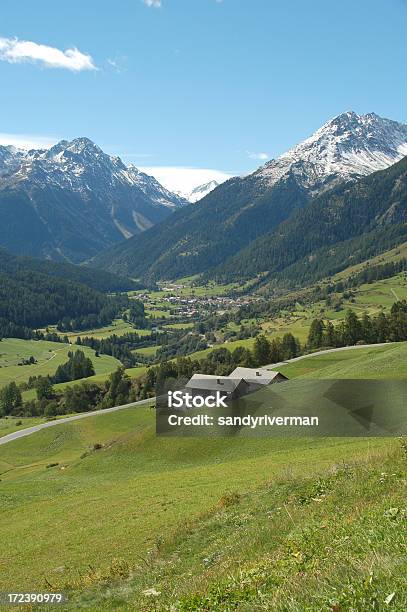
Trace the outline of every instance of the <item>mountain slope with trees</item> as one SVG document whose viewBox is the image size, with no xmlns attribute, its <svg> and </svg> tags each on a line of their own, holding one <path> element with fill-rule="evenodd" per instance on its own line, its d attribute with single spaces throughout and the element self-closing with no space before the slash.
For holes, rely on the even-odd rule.
<svg viewBox="0 0 407 612">
<path fill-rule="evenodd" d="M 221 264 L 262 236 L 273 231 L 299 209 L 305 208 L 313 199 L 343 183 L 353 181 L 398 162 L 407 152 L 407 126 L 378 116 L 373 113 L 361 116 L 348 111 L 326 123 L 309 138 L 278 158 L 269 162 L 249 176 L 231 179 L 218 187 L 195 205 L 187 207 L 140 235 L 132 238 L 95 257 L 91 265 L 150 279 L 170 279 L 206 272 Z"/>
<path fill-rule="evenodd" d="M 268 272 L 269 277 L 304 282 L 321 278 L 405 241 L 407 236 L 407 157 L 391 167 L 368 176 L 355 184 L 347 183 L 317 197 L 309 206 L 293 214 L 291 218 L 279 226 L 277 231 L 266 234 L 214 271 L 213 276 L 227 281 L 233 278 L 252 277 L 261 272 Z"/>
<path fill-rule="evenodd" d="M 34 273 L 40 273 L 52 277 L 66 280 L 83 284 L 92 289 L 103 292 L 116 292 L 140 289 L 141 285 L 129 278 L 97 269 L 90 269 L 84 266 L 79 266 L 67 263 L 44 260 L 26 256 L 15 256 L 0 247 L 0 272 L 4 274 L 13 275 L 21 271 L 31 271 Z"/>
<path fill-rule="evenodd" d="M 64 329 L 78 329 L 94 325 L 102 325 L 110 322 L 121 308 L 125 307 L 130 300 L 125 296 L 110 296 L 96 289 L 112 290 L 131 286 L 132 282 L 125 279 L 115 279 L 103 272 L 78 268 L 65 264 L 61 265 L 29 258 L 15 257 L 0 249 L 0 337 L 31 337 L 31 329 L 64 322 Z"/>
<path fill-rule="evenodd" d="M 294 209 L 304 206 L 308 201 L 308 195 L 295 181 L 291 175 L 272 190 L 262 187 L 254 177 L 232 179 L 221 185 L 199 202 L 175 213 L 163 223 L 158 224 L 143 234 L 119 244 L 110 250 L 95 257 L 90 264 L 111 271 L 149 279 L 179 277 L 203 272 L 217 265 L 254 240 L 267 229 L 271 229 L 287 218 Z"/>
</svg>

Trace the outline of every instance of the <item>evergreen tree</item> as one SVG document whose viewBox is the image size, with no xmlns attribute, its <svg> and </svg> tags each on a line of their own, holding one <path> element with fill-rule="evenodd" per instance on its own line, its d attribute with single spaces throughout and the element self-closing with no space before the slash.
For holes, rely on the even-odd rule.
<svg viewBox="0 0 407 612">
<path fill-rule="evenodd" d="M 336 347 L 337 345 L 337 337 L 335 331 L 334 325 L 331 321 L 327 321 L 326 325 L 325 326 L 325 330 L 323 342 L 323 345 L 327 347 Z"/>
<path fill-rule="evenodd" d="M 66 382 L 86 378 L 95 374 L 93 364 L 90 358 L 86 357 L 85 353 L 81 350 L 77 350 L 76 352 L 69 352 L 68 355 L 69 359 L 65 364 L 61 364 L 57 369 L 55 374 L 52 378 L 54 383 Z"/>
<path fill-rule="evenodd" d="M 270 347 L 270 362 L 272 363 L 276 363 L 282 360 L 283 358 L 281 345 L 281 341 L 279 337 L 272 339 Z"/>
<path fill-rule="evenodd" d="M 260 335 L 255 338 L 253 353 L 253 359 L 256 366 L 265 365 L 269 363 L 271 358 L 270 355 L 270 343 L 264 335 Z"/>
<path fill-rule="evenodd" d="M 376 317 L 375 322 L 376 334 L 377 342 L 380 343 L 386 342 L 388 338 L 389 332 L 388 322 L 385 314 L 382 312 Z"/>
<path fill-rule="evenodd" d="M 366 343 L 370 344 L 375 342 L 376 335 L 374 329 L 372 321 L 367 313 L 364 313 L 362 317 L 361 324 L 361 336 Z"/>
<path fill-rule="evenodd" d="M 21 406 L 22 404 L 22 399 L 21 392 L 14 381 L 3 387 L 0 391 L 0 417 L 5 416 L 12 414 L 13 410 Z"/>
<path fill-rule="evenodd" d="M 397 302 L 392 305 L 390 316 L 389 332 L 390 340 L 398 342 L 398 341 L 402 341 L 407 339 L 407 301 L 403 300 Z"/>
<path fill-rule="evenodd" d="M 345 335 L 344 340 L 345 344 L 354 345 L 357 341 L 361 339 L 361 325 L 355 312 L 351 310 L 348 310 L 345 317 Z"/>
<path fill-rule="evenodd" d="M 36 392 L 38 400 L 49 399 L 53 399 L 53 389 L 51 381 L 48 377 L 44 377 L 42 376 L 37 378 L 36 383 Z"/>
<path fill-rule="evenodd" d="M 285 333 L 282 339 L 281 346 L 281 350 L 283 359 L 290 359 L 298 356 L 299 352 L 299 347 L 298 342 L 295 338 L 291 333 Z"/>
<path fill-rule="evenodd" d="M 307 343 L 308 348 L 317 348 L 321 347 L 323 343 L 324 329 L 324 324 L 322 320 L 318 319 L 314 319 L 311 324 L 308 336 Z"/>
</svg>

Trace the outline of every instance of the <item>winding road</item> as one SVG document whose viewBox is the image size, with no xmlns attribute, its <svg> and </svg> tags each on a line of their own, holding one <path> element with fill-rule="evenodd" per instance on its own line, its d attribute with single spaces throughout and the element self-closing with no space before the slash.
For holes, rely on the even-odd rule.
<svg viewBox="0 0 407 612">
<path fill-rule="evenodd" d="M 155 398 L 150 398 L 145 400 L 101 410 L 83 413 L 72 416 L 54 420 L 43 423 L 8 434 L 0 438 L 0 446 L 13 441 L 30 435 L 46 428 L 55 426 L 73 421 L 117 411 L 131 407 L 144 405 L 149 403 Z M 366 348 L 374 348 L 382 346 L 387 346 L 395 343 L 383 343 L 379 344 L 359 345 L 322 350 L 311 354 L 304 355 L 288 360 L 264 366 L 265 369 L 271 369 L 312 357 L 336 352 L 346 350 L 356 350 Z"/>
<path fill-rule="evenodd" d="M 0 445 L 2 445 L 11 442 L 20 438 L 28 436 L 41 430 L 46 428 L 55 426 L 73 421 L 117 411 L 131 407 L 151 403 L 153 398 L 142 400 L 132 403 L 96 411 L 83 413 L 68 417 L 57 419 L 43 423 L 8 434 L 0 438 Z"/>
</svg>

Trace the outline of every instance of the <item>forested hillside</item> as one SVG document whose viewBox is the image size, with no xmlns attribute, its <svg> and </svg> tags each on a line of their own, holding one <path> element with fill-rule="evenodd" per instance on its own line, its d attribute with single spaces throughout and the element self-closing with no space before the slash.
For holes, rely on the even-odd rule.
<svg viewBox="0 0 407 612">
<path fill-rule="evenodd" d="M 224 280 L 243 277 L 250 278 L 261 272 L 268 272 L 270 278 L 286 278 L 294 282 L 307 282 L 337 271 L 405 241 L 407 234 L 407 157 L 391 167 L 362 179 L 357 184 L 345 184 L 321 195 L 303 209 L 296 212 L 275 231 L 261 237 L 213 272 L 212 276 Z"/>
<path fill-rule="evenodd" d="M 196 204 L 177 211 L 165 220 L 138 236 L 130 239 L 95 257 L 91 264 L 111 271 L 150 279 L 183 277 L 187 275 L 205 272 L 224 261 L 268 230 L 271 230 L 288 217 L 292 211 L 305 205 L 308 201 L 307 194 L 291 175 L 271 190 L 255 177 L 235 178 L 221 185 Z"/>
<path fill-rule="evenodd" d="M 123 297 L 111 297 L 87 285 L 72 281 L 69 277 L 81 279 L 96 287 L 106 289 L 115 285 L 117 290 L 121 283 L 128 284 L 124 279 L 115 282 L 107 275 L 90 270 L 77 270 L 74 266 L 54 264 L 26 258 L 16 258 L 1 250 L 0 255 L 0 336 L 26 337 L 30 329 L 63 322 L 65 329 L 79 329 L 91 325 L 102 325 L 111 321 L 117 312 L 121 303 L 128 300 L 127 296 Z"/>
<path fill-rule="evenodd" d="M 36 272 L 57 278 L 64 279 L 83 284 L 89 287 L 102 292 L 115 292 L 139 289 L 142 286 L 129 278 L 97 269 L 92 269 L 82 266 L 48 260 L 43 260 L 30 257 L 15 256 L 0 248 L 0 273 L 12 275 L 22 271 L 29 271 Z"/>
</svg>

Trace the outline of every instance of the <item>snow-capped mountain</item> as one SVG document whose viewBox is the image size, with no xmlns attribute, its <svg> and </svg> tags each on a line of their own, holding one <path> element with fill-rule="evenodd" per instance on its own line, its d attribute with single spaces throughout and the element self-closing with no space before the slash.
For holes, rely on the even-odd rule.
<svg viewBox="0 0 407 612">
<path fill-rule="evenodd" d="M 0 145 L 0 178 L 5 174 L 13 171 L 18 167 L 21 162 L 22 158 L 26 155 L 27 152 L 10 145 L 6 146 Z"/>
<path fill-rule="evenodd" d="M 336 182 L 361 177 L 394 164 L 407 154 L 407 125 L 383 118 L 373 113 L 362 115 L 349 111 L 338 116 L 326 123 L 310 137 L 276 159 L 270 161 L 253 174 L 260 179 L 270 188 L 284 178 L 291 174 L 301 186 L 313 192 L 332 186 Z"/>
<path fill-rule="evenodd" d="M 196 187 L 187 195 L 186 199 L 191 203 L 195 203 L 203 198 L 207 195 L 217 187 L 218 187 L 220 183 L 219 184 L 216 180 L 212 180 Z"/>
<path fill-rule="evenodd" d="M 407 155 L 407 126 L 372 114 L 359 115 L 353 112 L 346 112 L 326 123 L 309 138 L 278 158 L 268 162 L 252 174 L 242 177 L 236 177 L 220 185 L 199 202 L 186 208 L 182 216 L 174 215 L 142 234 L 97 257 L 95 263 L 112 271 L 124 270 L 129 274 L 139 277 L 168 279 L 203 273 L 216 275 L 216 270 L 230 258 L 237 274 L 244 274 L 247 267 L 247 247 L 258 239 L 265 239 L 264 249 L 251 252 L 251 257 L 267 251 L 268 238 L 287 220 L 301 209 L 306 208 L 324 192 L 346 181 L 355 181 L 378 170 L 387 168 Z M 281 266 L 285 262 L 282 255 Z"/>
<path fill-rule="evenodd" d="M 128 167 L 129 178 L 142 190 L 144 194 L 157 204 L 160 204 L 169 208 L 177 208 L 188 204 L 189 200 L 181 195 L 170 191 L 163 186 L 156 178 L 141 171 L 131 164 Z"/>
<path fill-rule="evenodd" d="M 141 172 L 133 165 L 125 165 L 119 157 L 107 155 L 87 137 L 68 141 L 64 140 L 48 149 L 23 151 L 9 146 L 0 148 L 0 244 L 16 252 L 53 257 L 61 257 L 76 261 L 80 261 L 117 242 L 141 232 L 164 218 L 172 211 L 189 203 L 185 199 L 165 189 L 156 179 Z M 34 235 L 22 245 L 21 237 L 24 233 L 24 219 L 34 224 L 36 230 Z"/>
</svg>

